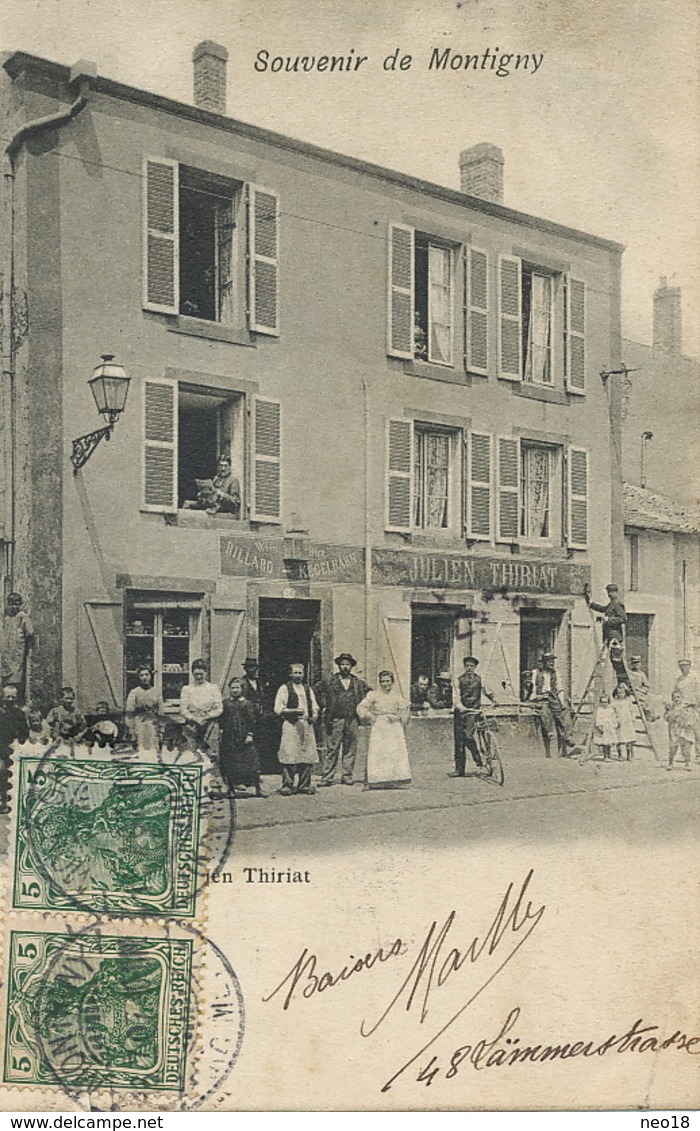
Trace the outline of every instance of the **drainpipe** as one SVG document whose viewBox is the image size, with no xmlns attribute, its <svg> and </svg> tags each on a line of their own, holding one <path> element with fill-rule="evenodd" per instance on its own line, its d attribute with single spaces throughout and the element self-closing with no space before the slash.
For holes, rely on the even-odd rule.
<svg viewBox="0 0 700 1131">
<path fill-rule="evenodd" d="M 365 680 L 369 682 L 369 667 L 370 649 L 373 635 L 372 630 L 372 547 L 371 524 L 371 473 L 370 460 L 371 456 L 369 387 L 366 379 L 363 374 L 362 382 L 364 409 L 364 427 L 365 433 L 364 456 L 364 471 L 365 475 L 364 492 L 364 544 L 365 566 L 364 598 L 365 626 L 364 636 L 365 658 Z"/>
<path fill-rule="evenodd" d="M 5 573 L 12 588 L 14 571 L 15 525 L 16 416 L 15 351 L 12 300 L 14 292 L 14 192 L 15 162 L 21 148 L 28 138 L 46 129 L 56 128 L 70 122 L 87 105 L 90 82 L 96 75 L 96 66 L 81 60 L 70 70 L 69 85 L 79 84 L 79 94 L 67 109 L 26 122 L 17 129 L 5 148 L 3 160 L 3 193 L 2 246 L 0 260 L 4 265 L 4 274 L 2 300 L 2 366 L 3 376 L 2 405 L 3 415 L 9 435 L 5 434 L 5 457 L 4 478 L 6 493 L 4 518 L 6 553 Z"/>
</svg>

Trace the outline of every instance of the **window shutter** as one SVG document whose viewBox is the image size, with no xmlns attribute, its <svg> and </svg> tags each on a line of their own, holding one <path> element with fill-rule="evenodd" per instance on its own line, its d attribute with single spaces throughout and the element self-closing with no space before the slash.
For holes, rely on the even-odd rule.
<svg viewBox="0 0 700 1131">
<path fill-rule="evenodd" d="M 388 246 L 389 252 L 388 340 L 387 353 L 393 356 L 410 359 L 414 358 L 414 309 L 415 305 L 414 284 L 414 229 L 406 226 L 390 225 Z"/>
<path fill-rule="evenodd" d="M 565 282 L 565 340 L 564 344 L 565 370 L 565 383 L 570 392 L 582 395 L 585 391 L 585 286 L 583 281 L 566 277 Z"/>
<path fill-rule="evenodd" d="M 413 511 L 413 429 L 412 422 L 404 420 L 389 420 L 387 435 L 386 527 L 390 531 L 409 531 L 412 525 Z"/>
<path fill-rule="evenodd" d="M 491 435 L 471 432 L 469 436 L 468 453 L 468 520 L 467 536 L 471 539 L 490 541 L 492 528 L 491 519 Z"/>
<path fill-rule="evenodd" d="M 520 482 L 520 447 L 518 438 L 499 437 L 497 442 L 498 446 L 498 522 L 497 541 L 513 543 L 518 540 L 519 532 Z"/>
<path fill-rule="evenodd" d="M 482 374 L 488 374 L 488 258 L 487 253 L 475 248 L 468 248 L 467 288 L 467 369 Z"/>
<path fill-rule="evenodd" d="M 254 408 L 253 436 L 254 440 L 253 459 L 253 494 L 251 518 L 258 521 L 277 522 L 281 521 L 281 404 L 276 401 L 260 397 L 254 397 Z"/>
<path fill-rule="evenodd" d="M 144 381 L 144 409 L 143 496 L 142 510 L 173 513 L 177 511 L 178 503 L 177 481 L 178 476 L 178 386 L 175 380 L 154 378 Z"/>
<path fill-rule="evenodd" d="M 504 379 L 520 381 L 522 377 L 521 282 L 521 262 L 518 258 L 501 256 L 499 262 L 499 376 Z"/>
<path fill-rule="evenodd" d="M 271 190 L 250 184 L 248 192 L 248 248 L 249 324 L 250 330 L 279 337 L 279 215 L 277 195 Z"/>
<path fill-rule="evenodd" d="M 570 447 L 568 453 L 568 544 L 570 548 L 585 549 L 588 545 L 588 506 L 589 486 L 588 453 L 585 449 Z"/>
<path fill-rule="evenodd" d="M 143 182 L 143 222 L 144 226 L 143 247 L 143 305 L 146 310 L 175 314 L 179 312 L 179 170 L 177 162 L 164 158 L 148 158 L 144 161 Z"/>
</svg>

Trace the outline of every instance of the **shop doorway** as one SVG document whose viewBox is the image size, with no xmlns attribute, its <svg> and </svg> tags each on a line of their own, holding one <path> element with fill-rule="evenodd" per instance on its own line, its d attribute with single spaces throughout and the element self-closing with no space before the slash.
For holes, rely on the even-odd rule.
<svg viewBox="0 0 700 1131">
<path fill-rule="evenodd" d="M 645 614 L 627 614 L 626 629 L 626 654 L 628 661 L 630 656 L 637 654 L 641 656 L 641 666 L 644 672 L 649 673 L 649 639 L 652 616 Z"/>
<path fill-rule="evenodd" d="M 564 611 L 555 609 L 524 608 L 520 610 L 520 679 L 521 683 L 520 694 L 522 699 L 528 698 L 532 683 L 532 674 L 540 665 L 543 652 L 557 652 L 557 640 L 563 621 Z M 559 657 L 558 669 L 561 674 L 567 668 L 567 658 Z"/>
<path fill-rule="evenodd" d="M 308 679 L 313 684 L 321 678 L 320 625 L 320 602 L 306 599 L 291 599 L 261 598 L 259 602 L 259 658 L 261 679 L 274 695 L 279 686 L 288 679 L 289 664 L 299 662 L 305 665 Z"/>
</svg>

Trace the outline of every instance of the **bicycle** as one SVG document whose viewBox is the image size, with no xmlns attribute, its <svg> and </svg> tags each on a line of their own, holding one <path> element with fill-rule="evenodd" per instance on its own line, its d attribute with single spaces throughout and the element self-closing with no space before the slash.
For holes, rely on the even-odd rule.
<svg viewBox="0 0 700 1131">
<path fill-rule="evenodd" d="M 493 717 L 489 718 L 483 710 L 484 709 L 463 709 L 461 713 L 475 716 L 474 737 L 481 762 L 477 769 L 478 776 L 491 781 L 498 785 L 503 786 L 505 778 L 504 768 L 496 735 L 497 725 Z M 472 753 L 466 748 L 465 756 Z M 461 740 L 466 745 L 464 735 Z"/>
</svg>

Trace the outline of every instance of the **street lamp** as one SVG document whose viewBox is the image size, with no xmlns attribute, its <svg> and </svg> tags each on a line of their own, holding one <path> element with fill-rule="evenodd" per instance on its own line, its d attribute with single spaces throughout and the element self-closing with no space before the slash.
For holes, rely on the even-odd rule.
<svg viewBox="0 0 700 1131">
<path fill-rule="evenodd" d="M 646 488 L 646 462 L 645 458 L 646 448 L 646 444 L 653 439 L 653 432 L 646 430 L 641 434 L 640 455 L 640 465 L 641 463 L 640 475 L 641 487 Z"/>
<path fill-rule="evenodd" d="M 102 439 L 109 440 L 115 425 L 124 410 L 130 383 L 130 379 L 120 365 L 114 362 L 114 354 L 104 354 L 100 365 L 96 367 L 92 377 L 88 383 L 93 395 L 97 409 L 107 423 L 105 427 L 82 436 L 72 441 L 72 450 L 71 459 L 75 475 L 84 466 Z"/>
</svg>

